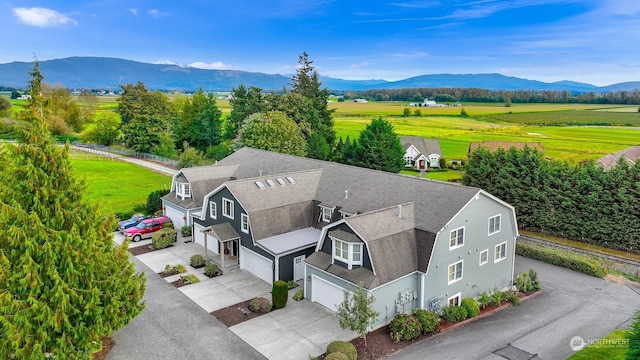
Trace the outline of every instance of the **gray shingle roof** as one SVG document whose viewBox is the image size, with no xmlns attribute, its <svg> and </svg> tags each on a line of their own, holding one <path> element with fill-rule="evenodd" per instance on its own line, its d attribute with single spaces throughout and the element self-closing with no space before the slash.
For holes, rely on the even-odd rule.
<svg viewBox="0 0 640 360">
<path fill-rule="evenodd" d="M 637 145 L 624 149 L 612 154 L 608 154 L 599 159 L 597 162 L 603 166 L 605 170 L 609 170 L 616 165 L 619 158 L 624 156 L 625 159 L 632 165 L 636 163 L 640 157 L 640 145 Z"/>
<path fill-rule="evenodd" d="M 423 137 L 417 136 L 405 136 L 400 138 L 404 150 L 408 149 L 412 145 L 422 154 L 426 156 L 433 154 L 437 154 L 442 156 L 442 152 L 440 144 L 438 139 L 428 139 Z"/>
<path fill-rule="evenodd" d="M 191 197 L 183 200 L 176 197 L 175 190 L 164 196 L 162 198 L 185 209 L 198 208 L 202 206 L 204 196 L 209 192 L 226 182 L 232 179 L 233 174 L 239 166 L 237 163 L 232 165 L 220 166 L 215 165 L 198 167 L 185 168 L 180 170 L 175 176 L 176 181 L 181 182 L 189 182 L 191 187 Z"/>
</svg>

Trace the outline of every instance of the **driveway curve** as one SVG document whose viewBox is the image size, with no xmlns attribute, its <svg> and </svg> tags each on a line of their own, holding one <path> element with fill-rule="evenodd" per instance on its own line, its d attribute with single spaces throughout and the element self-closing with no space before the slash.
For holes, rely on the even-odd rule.
<svg viewBox="0 0 640 360">
<path fill-rule="evenodd" d="M 228 328 L 166 281 L 151 271 L 132 255 L 131 260 L 136 265 L 137 271 L 146 271 L 147 277 L 145 297 L 146 308 L 124 328 L 113 334 L 115 345 L 106 357 L 107 360 L 187 359 L 192 360 L 231 359 L 266 359 L 265 357 L 232 332 Z"/>
<path fill-rule="evenodd" d="M 388 359 L 489 359 L 493 360 L 516 359 L 564 359 L 573 354 L 570 343 L 573 336 L 579 336 L 585 340 L 597 340 L 614 329 L 627 326 L 635 311 L 640 308 L 640 294 L 631 288 L 530 259 L 517 256 L 516 262 L 516 274 L 522 273 L 533 267 L 538 273 L 543 289 L 541 293 L 517 306 L 506 309 L 487 317 L 427 339 L 415 345 L 404 349 L 392 355 Z"/>
</svg>

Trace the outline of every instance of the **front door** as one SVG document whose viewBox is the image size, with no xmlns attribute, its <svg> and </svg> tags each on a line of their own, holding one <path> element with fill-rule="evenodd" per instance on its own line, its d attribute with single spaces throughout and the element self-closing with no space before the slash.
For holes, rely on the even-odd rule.
<svg viewBox="0 0 640 360">
<path fill-rule="evenodd" d="M 304 263 L 305 255 L 302 255 L 297 257 L 296 256 L 293 260 L 294 271 L 294 281 L 297 280 L 304 279 Z"/>
</svg>

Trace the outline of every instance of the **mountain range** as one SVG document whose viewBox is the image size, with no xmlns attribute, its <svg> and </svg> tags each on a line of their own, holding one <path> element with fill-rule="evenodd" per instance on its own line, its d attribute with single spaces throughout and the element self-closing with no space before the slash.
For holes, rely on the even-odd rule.
<svg viewBox="0 0 640 360">
<path fill-rule="evenodd" d="M 278 90 L 289 86 L 290 77 L 278 74 L 270 74 L 233 70 L 209 70 L 173 65 L 145 63 L 116 58 L 96 57 L 71 57 L 40 62 L 40 69 L 47 83 L 58 84 L 71 89 L 116 89 L 122 84 L 141 82 L 149 89 L 160 90 L 196 90 L 200 88 L 209 91 L 228 91 L 241 84 L 259 87 L 265 90 Z M 640 89 L 640 82 L 627 82 L 600 87 L 591 84 L 569 81 L 562 81 L 550 83 L 507 76 L 499 74 L 434 74 L 413 77 L 397 81 L 375 80 L 348 80 L 321 76 L 322 85 L 333 91 L 355 90 L 417 88 L 478 88 L 494 90 L 564 90 L 574 92 L 602 92 Z M 26 88 L 33 65 L 30 61 L 0 64 L 0 86 L 13 87 L 21 89 Z"/>
</svg>

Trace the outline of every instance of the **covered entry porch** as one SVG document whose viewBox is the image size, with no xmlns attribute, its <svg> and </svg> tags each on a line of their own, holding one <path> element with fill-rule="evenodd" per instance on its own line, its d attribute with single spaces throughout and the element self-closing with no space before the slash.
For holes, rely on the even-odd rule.
<svg viewBox="0 0 640 360">
<path fill-rule="evenodd" d="M 202 231 L 204 235 L 204 255 L 206 263 L 216 263 L 222 271 L 233 269 L 239 267 L 239 246 L 240 236 L 228 222 L 205 227 Z M 217 247 L 218 252 L 210 252 L 208 248 L 209 240 L 215 242 L 214 250 Z"/>
</svg>

